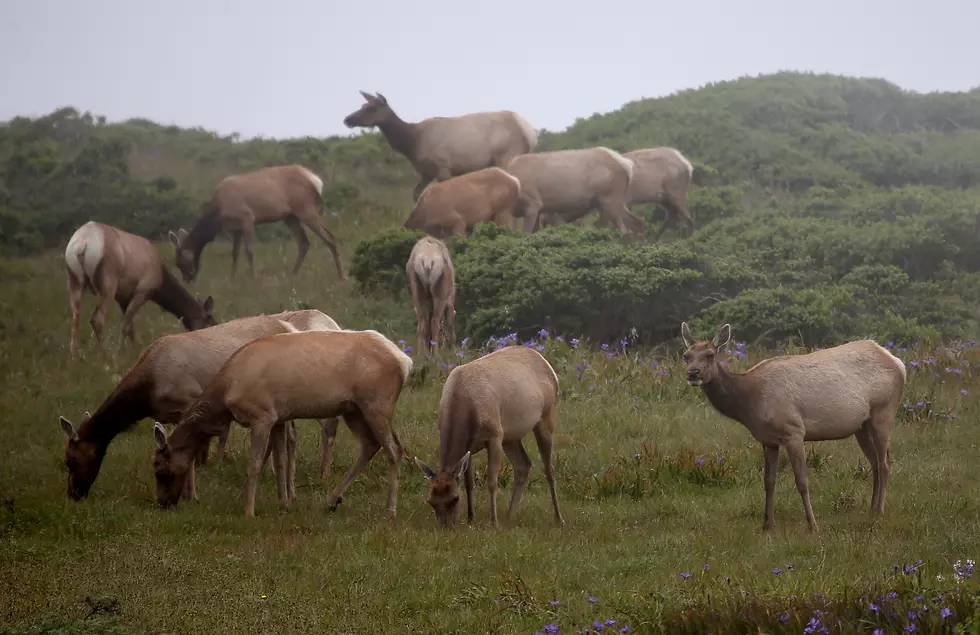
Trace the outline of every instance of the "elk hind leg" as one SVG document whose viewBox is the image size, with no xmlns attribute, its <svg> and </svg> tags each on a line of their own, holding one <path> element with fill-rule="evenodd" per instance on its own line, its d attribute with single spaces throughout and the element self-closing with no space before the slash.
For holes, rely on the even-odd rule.
<svg viewBox="0 0 980 635">
<path fill-rule="evenodd" d="M 338 241 L 334 235 L 323 223 L 318 210 L 314 207 L 310 207 L 303 215 L 300 219 L 313 233 L 317 235 L 330 251 L 340 280 L 345 280 L 348 278 L 342 258 L 339 251 Z"/>
<path fill-rule="evenodd" d="M 519 509 L 520 502 L 523 495 L 532 466 L 532 463 L 521 441 L 521 440 L 502 444 L 503 449 L 514 470 L 514 488 L 507 514 L 507 520 L 516 519 Z"/>
<path fill-rule="evenodd" d="M 552 459 L 552 439 L 556 421 L 556 412 L 553 407 L 533 430 L 536 441 L 542 460 L 552 502 L 555 519 L 558 525 L 563 525 L 564 523 L 559 507 L 556 490 L 555 474 Z"/>
<path fill-rule="evenodd" d="M 335 511 L 342 502 L 343 495 L 355 478 L 381 448 L 380 444 L 375 438 L 364 418 L 360 412 L 354 412 L 343 415 L 345 423 L 358 440 L 361 446 L 358 458 L 339 484 L 332 490 L 328 498 L 328 511 Z"/>
<path fill-rule="evenodd" d="M 320 420 L 321 428 L 321 459 L 319 469 L 319 478 L 324 479 L 328 476 L 332 463 L 332 457 L 339 420 L 335 417 Z"/>
<path fill-rule="evenodd" d="M 871 435 L 870 419 L 862 425 L 854 435 L 862 451 L 869 462 L 873 485 L 870 510 L 871 514 L 875 516 L 878 506 L 878 502 L 880 495 L 879 467 L 880 463 L 877 450 Z"/>
<path fill-rule="evenodd" d="M 876 451 L 878 460 L 878 472 L 877 479 L 879 492 L 875 514 L 881 516 L 884 511 L 890 475 L 889 439 L 894 426 L 895 412 L 895 406 L 889 405 L 872 412 L 870 424 L 870 435 Z"/>
</svg>

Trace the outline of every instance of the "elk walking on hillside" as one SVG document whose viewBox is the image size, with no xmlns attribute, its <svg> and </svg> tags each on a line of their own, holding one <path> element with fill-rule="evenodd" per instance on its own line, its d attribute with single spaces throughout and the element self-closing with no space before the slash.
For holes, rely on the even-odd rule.
<svg viewBox="0 0 980 635">
<path fill-rule="evenodd" d="M 414 309 L 417 316 L 418 355 L 422 355 L 425 351 L 436 350 L 447 342 L 454 346 L 456 339 L 455 310 L 455 271 L 448 248 L 441 240 L 431 236 L 424 236 L 415 244 L 406 265 Z M 442 337 L 443 320 L 445 320 L 446 338 Z"/>
<path fill-rule="evenodd" d="M 686 350 L 683 356 L 687 369 L 688 383 L 701 389 L 718 412 L 743 424 L 763 448 L 764 463 L 765 507 L 764 530 L 768 531 L 774 528 L 774 496 L 779 448 L 785 447 L 793 469 L 796 485 L 802 500 L 809 531 L 818 531 L 810 500 L 804 443 L 810 441 L 838 440 L 854 436 L 870 464 L 873 482 L 871 515 L 883 515 L 889 480 L 889 460 L 888 445 L 906 381 L 906 368 L 902 361 L 871 340 L 856 341 L 803 355 L 790 355 L 764 360 L 743 373 L 732 373 L 720 364 L 717 353 L 731 338 L 731 329 L 728 323 L 719 328 L 713 340 L 695 342 L 686 321 L 681 328 Z"/>
<path fill-rule="evenodd" d="M 415 123 L 406 122 L 399 118 L 382 95 L 359 91 L 366 101 L 358 110 L 346 116 L 343 121 L 347 127 L 378 127 L 392 148 L 409 159 L 420 178 L 413 191 L 413 201 L 417 201 L 426 185 L 434 179 L 440 181 L 488 167 L 505 167 L 514 157 L 535 150 L 538 142 L 537 132 L 523 117 L 512 111 L 480 112 L 451 117 L 431 117 Z"/>
<path fill-rule="evenodd" d="M 68 496 L 76 501 L 86 497 L 98 475 L 108 447 L 115 437 L 147 416 L 168 423 L 176 423 L 182 414 L 201 393 L 213 376 L 238 348 L 260 337 L 299 330 L 338 330 L 336 323 L 327 315 L 313 309 L 307 310 L 241 318 L 202 330 L 165 336 L 151 344 L 92 416 L 86 411 L 78 429 L 66 417 L 60 417 L 60 424 L 66 436 L 65 463 L 68 470 Z M 336 419 L 322 419 L 321 423 L 323 435 L 323 455 L 320 468 L 321 478 L 328 472 L 337 424 Z M 195 460 L 203 464 L 208 448 L 205 444 Z M 229 425 L 218 433 L 226 440 Z M 192 486 L 187 493 L 189 498 L 195 498 L 196 494 Z"/>
<path fill-rule="evenodd" d="M 539 353 L 529 348 L 511 345 L 453 369 L 446 380 L 439 407 L 439 473 L 434 471 L 416 457 L 415 462 L 430 484 L 428 503 L 434 508 L 438 522 L 443 528 L 453 528 L 459 520 L 460 478 L 465 477 L 468 522 L 472 523 L 474 516 L 472 455 L 486 448 L 488 456 L 487 479 L 491 528 L 497 525 L 496 497 L 502 457 L 505 453 L 514 468 L 514 489 L 507 515 L 507 520 L 516 518 L 532 464 L 521 442 L 528 432 L 533 432 L 544 466 L 556 522 L 560 525 L 564 523 L 558 504 L 552 460 L 552 439 L 557 422 L 558 379 L 551 365 Z"/>
<path fill-rule="evenodd" d="M 134 316 L 147 301 L 152 301 L 178 318 L 188 332 L 212 326 L 216 323 L 212 314 L 213 300 L 210 296 L 202 303 L 190 295 L 173 274 L 168 271 L 155 247 L 146 239 L 106 224 L 89 221 L 76 230 L 69 241 L 64 256 L 67 268 L 67 282 L 72 312 L 70 358 L 77 354 L 79 324 L 84 294 L 87 290 L 97 297 L 97 305 L 89 320 L 99 347 L 103 349 L 103 334 L 109 302 L 115 300 L 123 313 L 121 345 L 127 339 L 135 345 Z"/>
<path fill-rule="evenodd" d="M 643 232 L 643 221 L 631 213 L 627 207 L 628 188 L 633 177 L 633 163 L 615 151 L 602 147 L 568 150 L 519 155 L 505 167 L 506 171 L 519 179 L 521 185 L 520 212 L 524 219 L 524 232 L 538 231 L 540 215 L 560 219 L 560 223 L 573 222 L 598 207 L 603 216 L 622 231 Z"/>
<path fill-rule="evenodd" d="M 404 228 L 424 231 L 438 238 L 443 238 L 450 235 L 464 235 L 480 222 L 493 222 L 509 229 L 514 221 L 515 209 L 520 193 L 520 181 L 499 167 L 490 167 L 428 185 L 418 199 L 412 212 L 404 224 Z"/>
<path fill-rule="evenodd" d="M 399 463 L 405 452 L 392 427 L 395 405 L 412 368 L 412 360 L 393 343 L 376 331 L 338 331 L 288 333 L 261 338 L 243 346 L 230 358 L 185 413 L 169 438 L 161 425 L 154 427 L 158 447 L 154 459 L 158 503 L 166 508 L 177 504 L 199 447 L 233 420 L 250 429 L 251 454 L 246 485 L 245 516 L 253 518 L 257 482 L 271 440 L 281 446 L 285 420 L 342 416 L 361 444 L 360 457 L 330 495 L 329 509 L 335 510 L 350 483 L 381 448 L 389 461 L 388 517 L 396 515 Z M 277 485 L 280 504 L 289 505 L 284 473 L 277 470 Z"/>
<path fill-rule="evenodd" d="M 170 232 L 169 237 L 175 248 L 175 261 L 186 282 L 192 282 L 199 272 L 201 251 L 223 231 L 229 231 L 233 238 L 231 276 L 235 274 L 241 245 L 243 241 L 250 271 L 254 277 L 253 245 L 256 225 L 283 221 L 293 234 L 298 250 L 292 273 L 296 274 L 304 260 L 309 247 L 309 241 L 303 228 L 308 228 L 321 239 L 331 252 L 339 278 L 344 281 L 347 277 L 336 239 L 322 221 L 320 210 L 323 188 L 323 181 L 311 171 L 300 165 L 293 164 L 268 168 L 227 177 L 220 182 L 213 195 L 209 206 L 189 232 L 179 228 L 178 233 Z"/>
<path fill-rule="evenodd" d="M 665 209 L 665 218 L 654 239 L 658 241 L 669 224 L 684 222 L 688 236 L 694 233 L 696 227 L 693 213 L 687 205 L 686 194 L 693 177 L 693 166 L 678 150 L 667 147 L 659 147 L 650 149 L 640 149 L 622 155 L 633 162 L 635 166 L 628 194 L 630 205 L 647 203 L 658 204 Z"/>
</svg>

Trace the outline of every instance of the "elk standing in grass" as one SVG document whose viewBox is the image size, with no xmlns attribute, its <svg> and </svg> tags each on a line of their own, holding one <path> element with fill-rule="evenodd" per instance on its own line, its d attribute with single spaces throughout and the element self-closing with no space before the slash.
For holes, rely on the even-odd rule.
<svg viewBox="0 0 980 635">
<path fill-rule="evenodd" d="M 541 455 L 550 492 L 556 523 L 563 524 L 556 493 L 554 469 L 552 463 L 552 438 L 557 422 L 558 379 L 551 366 L 540 354 L 530 348 L 513 346 L 505 348 L 453 369 L 446 380 L 439 407 L 440 467 L 438 474 L 416 457 L 415 462 L 431 486 L 427 502 L 434 508 L 438 522 L 445 528 L 453 528 L 458 521 L 460 510 L 460 477 L 465 476 L 468 522 L 474 519 L 472 454 L 486 448 L 488 455 L 487 479 L 489 494 L 490 526 L 497 526 L 496 497 L 502 456 L 506 454 L 514 469 L 514 489 L 507 515 L 508 520 L 516 517 L 532 464 L 521 442 L 528 432 L 533 432 Z"/>
<path fill-rule="evenodd" d="M 455 314 L 455 271 L 448 248 L 442 241 L 431 236 L 425 236 L 415 244 L 406 265 L 406 270 L 417 320 L 418 355 L 422 355 L 424 351 L 436 349 L 447 342 L 454 345 L 456 341 Z M 442 337 L 442 327 L 444 318 L 447 332 L 445 338 Z"/>
<path fill-rule="evenodd" d="M 392 427 L 395 406 L 413 363 L 396 345 L 376 331 L 301 332 L 264 337 L 243 346 L 222 367 L 193 405 L 189 407 L 168 439 L 161 425 L 154 428 L 158 446 L 154 460 L 159 504 L 166 508 L 177 504 L 199 448 L 233 420 L 250 429 L 251 454 L 246 485 L 245 517 L 253 518 L 257 483 L 272 435 L 277 434 L 281 445 L 284 432 L 283 422 L 299 418 L 323 418 L 341 416 L 361 444 L 360 457 L 330 495 L 330 509 L 336 509 L 350 483 L 381 448 L 389 459 L 388 515 L 396 515 L 399 462 L 405 453 Z M 280 504 L 289 504 L 284 474 L 276 470 Z"/>
<path fill-rule="evenodd" d="M 537 145 L 537 132 L 523 117 L 512 111 L 481 112 L 452 117 L 433 117 L 414 123 L 408 123 L 399 118 L 382 95 L 359 91 L 366 101 L 360 108 L 343 119 L 347 127 L 378 127 L 392 148 L 409 159 L 420 178 L 413 191 L 413 201 L 417 201 L 426 185 L 433 180 L 444 181 L 456 176 L 494 166 L 504 168 L 514 157 L 534 150 Z"/>
<path fill-rule="evenodd" d="M 521 187 L 519 215 L 523 215 L 525 232 L 537 231 L 542 214 L 559 224 L 572 222 L 584 216 L 597 207 L 606 219 L 623 231 L 643 232 L 643 222 L 627 208 L 628 192 L 633 172 L 633 163 L 616 152 L 604 147 L 526 154 L 516 157 L 504 169 L 519 179 Z"/>
<path fill-rule="evenodd" d="M 464 235 L 480 222 L 493 222 L 508 229 L 513 224 L 516 205 L 520 194 L 520 181 L 500 168 L 490 167 L 429 185 L 419 198 L 411 214 L 404 224 L 404 228 L 424 231 L 440 239 L 450 235 Z"/>
<path fill-rule="evenodd" d="M 176 234 L 169 232 L 170 239 L 175 248 L 175 261 L 186 282 L 192 282 L 199 272 L 201 251 L 223 230 L 232 233 L 232 277 L 236 271 L 240 247 L 243 240 L 250 271 L 254 277 L 253 249 L 255 225 L 283 221 L 292 232 L 298 248 L 293 274 L 297 273 L 309 248 L 309 241 L 302 226 L 308 228 L 324 242 L 332 254 L 338 275 L 343 281 L 347 277 L 336 239 L 323 223 L 320 215 L 323 187 L 323 181 L 306 167 L 295 164 L 268 168 L 227 177 L 220 182 L 213 195 L 208 209 L 198 220 L 189 233 L 182 229 Z"/>
<path fill-rule="evenodd" d="M 67 281 L 72 313 L 70 356 L 74 357 L 77 352 L 79 325 L 84 294 L 87 289 L 97 297 L 97 306 L 89 320 L 99 347 L 103 348 L 103 334 L 109 302 L 115 299 L 123 313 L 121 345 L 127 339 L 135 345 L 135 336 L 133 322 L 135 315 L 147 301 L 152 301 L 168 312 L 178 317 L 186 330 L 193 331 L 214 325 L 213 300 L 210 296 L 202 304 L 189 294 L 174 275 L 168 271 L 153 244 L 144 238 L 105 224 L 90 221 L 79 228 L 72 236 L 66 248 Z"/>
<path fill-rule="evenodd" d="M 684 354 L 689 385 L 700 387 L 717 411 L 743 424 L 763 447 L 764 460 L 765 508 L 764 531 L 774 528 L 774 495 L 779 447 L 785 447 L 794 473 L 796 485 L 803 503 L 809 531 L 818 531 L 810 500 L 804 443 L 808 441 L 840 440 L 854 435 L 871 466 L 873 485 L 871 512 L 875 517 L 883 514 L 889 479 L 888 444 L 905 385 L 906 369 L 902 361 L 871 340 L 857 341 L 803 355 L 790 355 L 764 360 L 742 374 L 732 373 L 720 364 L 717 353 L 731 338 L 731 330 L 728 324 L 721 327 L 711 341 L 695 342 L 686 321 L 682 326 L 682 336 L 687 349 Z"/>
<path fill-rule="evenodd" d="M 87 411 L 78 429 L 67 419 L 61 416 L 60 423 L 66 435 L 65 464 L 68 469 L 68 496 L 76 501 L 86 497 L 99 472 L 108 447 L 115 437 L 142 419 L 148 417 L 175 424 L 182 414 L 197 398 L 214 375 L 235 351 L 245 344 L 261 337 L 298 330 L 335 330 L 340 329 L 330 317 L 316 310 L 306 310 L 272 315 L 240 318 L 203 330 L 166 336 L 158 339 L 145 350 L 137 362 L 92 416 Z M 323 430 L 323 457 L 320 470 L 323 477 L 328 469 L 337 425 L 336 419 L 324 419 L 321 423 Z M 203 464 L 208 449 L 206 444 L 196 460 Z M 226 439 L 229 431 L 227 425 L 218 435 Z M 192 487 L 187 494 L 194 498 Z"/>
</svg>

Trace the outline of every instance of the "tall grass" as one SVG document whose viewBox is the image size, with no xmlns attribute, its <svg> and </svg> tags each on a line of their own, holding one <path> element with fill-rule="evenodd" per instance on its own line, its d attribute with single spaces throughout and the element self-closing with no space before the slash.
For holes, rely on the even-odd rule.
<svg viewBox="0 0 980 635">
<path fill-rule="evenodd" d="M 482 475 L 486 455 L 477 455 L 477 522 L 451 533 L 440 531 L 425 501 L 425 480 L 409 462 L 403 463 L 397 520 L 383 519 L 387 468 L 379 458 L 355 482 L 336 513 L 324 511 L 325 496 L 355 459 L 356 447 L 345 428 L 339 432 L 333 471 L 325 482 L 315 477 L 319 426 L 299 424 L 297 501 L 290 511 L 277 511 L 273 476 L 264 474 L 254 521 L 242 518 L 247 434 L 235 426 L 229 441 L 230 459 L 204 468 L 197 481 L 201 501 L 164 512 L 155 507 L 149 420 L 115 440 L 88 500 L 68 501 L 59 414 L 75 420 L 95 408 L 136 360 L 138 349 L 117 353 L 119 316 L 114 306 L 107 332 L 110 356 L 97 355 L 83 320 L 81 359 L 68 362 L 69 314 L 60 252 L 0 264 L 0 377 L 0 620 L 8 632 L 167 633 L 434 633 L 635 632 L 901 632 L 914 624 L 919 632 L 951 632 L 975 612 L 978 588 L 969 562 L 980 548 L 977 347 L 959 342 L 938 350 L 892 347 L 909 364 L 909 381 L 892 444 L 893 467 L 886 516 L 875 523 L 867 516 L 872 485 L 865 460 L 854 440 L 808 446 L 812 502 L 822 533 L 808 536 L 801 503 L 782 457 L 774 533 L 761 532 L 763 498 L 761 450 L 741 425 L 723 418 L 685 380 L 675 354 L 632 350 L 628 341 L 605 351 L 542 334 L 527 345 L 541 349 L 560 375 L 561 397 L 555 455 L 565 527 L 555 527 L 534 443 L 527 448 L 534 466 L 519 518 L 490 531 Z M 194 292 L 215 297 L 218 320 L 301 307 L 321 308 L 346 328 L 374 328 L 414 346 L 414 315 L 408 298 L 362 297 L 337 280 L 327 250 L 314 244 L 298 277 L 288 275 L 296 249 L 289 240 L 257 244 L 255 281 L 243 267 L 232 281 L 227 242 L 208 247 Z M 395 425 L 408 451 L 432 464 L 437 456 L 436 414 L 442 383 L 450 369 L 500 344 L 467 342 L 460 353 L 420 362 L 417 376 L 399 401 Z M 174 319 L 148 304 L 135 319 L 140 347 L 180 328 Z M 729 364 L 738 371 L 775 352 L 738 349 L 731 350 Z M 347 259 L 364 229 L 346 221 L 338 231 Z M 512 470 L 505 462 L 500 496 L 509 498 Z"/>
</svg>

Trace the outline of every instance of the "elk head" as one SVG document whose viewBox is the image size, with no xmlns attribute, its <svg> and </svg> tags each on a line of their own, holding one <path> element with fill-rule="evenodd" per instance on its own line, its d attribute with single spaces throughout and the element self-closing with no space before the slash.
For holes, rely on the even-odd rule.
<svg viewBox="0 0 980 635">
<path fill-rule="evenodd" d="M 168 508 L 177 504 L 183 492 L 190 468 L 191 458 L 176 454 L 170 446 L 165 429 L 159 421 L 154 423 L 154 438 L 158 447 L 154 452 L 153 468 L 157 485 L 157 503 L 164 508 Z"/>
<path fill-rule="evenodd" d="M 437 474 L 416 457 L 414 461 L 428 481 L 430 490 L 427 500 L 428 504 L 433 507 L 439 525 L 444 529 L 453 529 L 459 520 L 461 495 L 460 480 L 471 459 L 471 454 L 468 450 L 451 470 L 443 471 Z"/>
<path fill-rule="evenodd" d="M 168 236 L 175 249 L 175 263 L 177 267 L 181 272 L 184 282 L 189 283 L 195 279 L 198 269 L 198 258 L 192 250 L 183 246 L 186 241 L 188 234 L 182 227 L 176 234 L 172 231 L 169 232 Z"/>
<path fill-rule="evenodd" d="M 346 116 L 343 121 L 348 128 L 359 127 L 373 127 L 384 123 L 395 115 L 384 96 L 379 93 L 372 95 L 363 91 L 359 91 L 366 101 L 359 109 Z"/>
<path fill-rule="evenodd" d="M 213 314 L 213 297 L 209 295 L 202 303 L 196 295 L 195 302 L 196 309 L 191 315 L 187 315 L 181 318 L 181 322 L 187 331 L 193 331 L 214 326 L 217 324 Z"/>
<path fill-rule="evenodd" d="M 62 416 L 59 421 L 67 438 L 64 463 L 68 471 L 68 484 L 67 491 L 69 498 L 75 501 L 81 500 L 87 496 L 92 485 L 97 476 L 106 451 L 105 446 L 94 442 L 81 440 L 76 430 L 71 422 Z M 83 423 L 88 422 L 91 417 L 90 413 L 86 411 L 83 417 Z"/>
<path fill-rule="evenodd" d="M 688 325 L 684 321 L 681 328 L 683 340 L 687 348 L 683 355 L 687 373 L 687 380 L 690 385 L 695 387 L 707 384 L 714 380 L 720 371 L 717 358 L 717 351 L 729 342 L 731 335 L 731 328 L 728 323 L 718 329 L 714 338 L 710 341 L 695 342 Z"/>
</svg>

